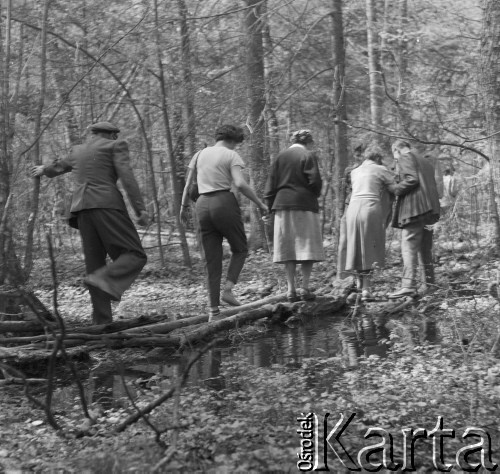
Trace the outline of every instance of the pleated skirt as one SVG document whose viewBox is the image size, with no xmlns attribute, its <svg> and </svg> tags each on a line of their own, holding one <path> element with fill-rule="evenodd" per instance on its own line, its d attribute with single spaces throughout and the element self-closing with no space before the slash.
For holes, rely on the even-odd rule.
<svg viewBox="0 0 500 474">
<path fill-rule="evenodd" d="M 297 262 L 306 261 L 311 261 L 315 262 L 325 260 L 321 230 L 320 215 L 310 211 L 288 210 L 280 210 L 275 212 L 274 227 L 274 242 L 273 263 L 284 263 L 288 261 L 293 261 Z"/>
</svg>

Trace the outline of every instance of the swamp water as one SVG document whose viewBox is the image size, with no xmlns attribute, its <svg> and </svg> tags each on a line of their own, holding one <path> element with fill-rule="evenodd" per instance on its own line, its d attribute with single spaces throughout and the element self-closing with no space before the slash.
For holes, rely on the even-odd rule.
<svg viewBox="0 0 500 474">
<path fill-rule="evenodd" d="M 276 324 L 267 329 L 262 327 L 262 335 L 253 335 L 252 340 L 216 346 L 203 355 L 191 368 L 187 384 L 200 384 L 217 389 L 224 387 L 224 381 L 220 375 L 221 364 L 235 357 L 242 357 L 250 364 L 261 367 L 269 367 L 276 364 L 292 368 L 300 366 L 303 359 L 311 357 L 341 357 L 347 367 L 356 370 L 360 356 L 375 356 L 383 358 L 390 349 L 390 335 L 402 338 L 410 344 L 436 343 L 439 339 L 435 319 L 423 318 L 409 326 L 402 323 L 400 319 L 374 315 L 363 315 L 352 319 L 341 313 L 330 316 L 309 317 L 291 324 Z M 181 375 L 192 354 L 187 350 L 180 355 L 163 350 L 153 350 L 139 361 L 133 361 L 121 368 L 110 360 L 108 351 L 102 357 L 102 363 L 95 366 L 89 371 L 87 379 L 83 381 L 88 404 L 99 403 L 105 410 L 130 404 L 122 379 L 126 382 L 129 393 L 134 396 L 137 388 L 168 389 L 175 378 Z M 54 409 L 64 409 L 74 405 L 78 397 L 75 385 L 58 388 L 54 394 Z"/>
</svg>

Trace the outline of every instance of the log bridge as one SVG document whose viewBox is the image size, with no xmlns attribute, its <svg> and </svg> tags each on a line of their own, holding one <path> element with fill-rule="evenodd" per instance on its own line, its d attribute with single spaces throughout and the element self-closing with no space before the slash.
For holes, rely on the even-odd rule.
<svg viewBox="0 0 500 474">
<path fill-rule="evenodd" d="M 64 346 L 68 355 L 76 359 L 87 359 L 91 350 L 102 349 L 141 348 L 166 347 L 180 349 L 213 339 L 216 334 L 238 328 L 264 318 L 273 323 L 287 321 L 290 317 L 298 319 L 306 317 L 332 315 L 343 308 L 352 285 L 345 283 L 335 283 L 332 291 L 326 294 L 319 294 L 315 300 L 287 303 L 285 294 L 276 295 L 243 305 L 222 310 L 220 317 L 209 322 L 207 314 L 174 320 L 169 320 L 167 314 L 150 316 L 144 315 L 133 319 L 117 321 L 104 325 L 97 325 L 81 327 L 67 327 L 64 336 Z M 0 359 L 10 365 L 25 365 L 48 360 L 51 356 L 56 340 L 62 334 L 54 317 L 50 316 L 24 321 L 0 321 Z M 44 307 L 44 315 L 47 316 L 47 311 Z"/>
</svg>

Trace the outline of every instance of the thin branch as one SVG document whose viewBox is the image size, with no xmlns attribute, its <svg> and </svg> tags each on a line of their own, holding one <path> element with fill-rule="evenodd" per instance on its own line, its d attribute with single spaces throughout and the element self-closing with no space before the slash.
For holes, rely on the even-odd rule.
<svg viewBox="0 0 500 474">
<path fill-rule="evenodd" d="M 19 156 L 22 156 L 32 149 L 59 113 L 71 94 L 83 79 L 90 74 L 92 70 L 100 64 L 103 57 L 120 42 L 129 35 L 141 24 L 148 14 L 148 9 L 135 25 L 120 37 L 100 55 L 96 59 L 88 53 L 85 53 L 94 60 L 94 64 L 82 75 L 64 95 L 63 99 L 52 115 L 48 120 L 42 129 L 39 134 L 27 148 L 21 152 Z M 83 50 L 79 45 L 75 45 L 64 39 L 59 35 L 51 31 L 47 31 L 47 34 L 54 36 L 76 49 Z M 33 29 L 40 29 L 38 26 L 29 24 L 19 19 L 13 18 L 14 21 L 21 23 Z"/>
<path fill-rule="evenodd" d="M 388 133 L 365 126 L 361 126 L 352 124 L 347 121 L 342 121 L 350 128 L 359 129 L 368 131 L 384 136 L 395 139 L 401 139 L 408 140 L 408 138 L 423 144 L 429 145 L 450 146 L 455 147 L 475 153 L 482 157 L 487 161 L 490 162 L 490 157 L 479 150 L 475 148 L 461 144 L 456 142 L 426 140 L 419 138 L 411 133 L 410 131 L 405 128 L 406 136 L 392 133 Z"/>
<path fill-rule="evenodd" d="M 123 364 L 121 362 L 119 365 L 119 373 L 122 384 L 126 394 L 133 407 L 136 411 L 141 417 L 148 427 L 149 426 L 155 433 L 155 440 L 161 447 L 165 449 L 166 447 L 165 443 L 161 440 L 161 436 L 163 433 L 163 431 L 158 429 L 149 419 L 149 418 L 146 414 L 142 414 L 140 409 L 135 402 L 134 398 L 133 398 L 125 379 Z"/>
<path fill-rule="evenodd" d="M 199 360 L 202 355 L 219 342 L 217 338 L 201 349 L 191 358 L 186 367 L 178 384 L 171 387 L 168 391 L 139 411 L 131 415 L 124 421 L 117 426 L 116 431 L 121 432 L 125 430 L 129 426 L 135 423 L 145 415 L 149 413 L 173 396 L 175 392 L 185 385 L 191 368 Z"/>
<path fill-rule="evenodd" d="M 313 79 L 319 75 L 325 72 L 329 71 L 333 69 L 333 67 L 328 67 L 328 68 L 321 70 L 307 78 L 307 79 L 296 88 L 287 96 L 276 106 L 275 111 L 276 111 L 290 99 L 292 98 L 294 94 L 307 84 Z"/>
</svg>

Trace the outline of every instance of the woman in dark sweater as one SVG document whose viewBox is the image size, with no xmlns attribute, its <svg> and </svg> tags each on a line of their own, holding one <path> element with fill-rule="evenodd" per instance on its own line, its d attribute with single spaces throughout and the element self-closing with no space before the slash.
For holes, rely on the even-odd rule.
<svg viewBox="0 0 500 474">
<path fill-rule="evenodd" d="M 293 133 L 291 139 L 292 145 L 277 156 L 271 166 L 270 175 L 267 183 L 264 197 L 275 216 L 274 225 L 274 249 L 273 262 L 285 264 L 288 289 L 287 296 L 290 301 L 297 301 L 299 297 L 306 300 L 315 298 L 309 287 L 309 282 L 314 262 L 324 260 L 324 254 L 320 223 L 318 198 L 321 193 L 322 182 L 316 157 L 312 150 L 314 142 L 310 130 L 300 130 Z M 295 284 L 296 264 L 301 264 L 302 274 L 302 288 L 298 293 Z"/>
</svg>

